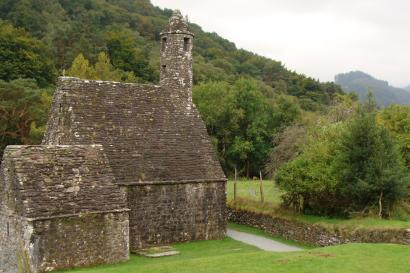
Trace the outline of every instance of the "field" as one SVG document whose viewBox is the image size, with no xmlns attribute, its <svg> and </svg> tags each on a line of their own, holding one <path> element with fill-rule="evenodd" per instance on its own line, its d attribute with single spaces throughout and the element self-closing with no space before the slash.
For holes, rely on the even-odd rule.
<svg viewBox="0 0 410 273">
<path fill-rule="evenodd" d="M 410 228 L 410 221 L 398 220 L 388 220 L 380 219 L 376 217 L 356 218 L 349 219 L 324 217 L 308 215 L 298 215 L 284 210 L 280 208 L 281 198 L 281 192 L 273 181 L 263 181 L 264 195 L 265 203 L 260 203 L 260 185 L 259 181 L 243 180 L 237 182 L 237 202 L 233 202 L 233 182 L 229 180 L 227 187 L 228 204 L 232 207 L 251 211 L 261 213 L 279 216 L 290 219 L 294 219 L 311 223 L 319 224 L 331 228 L 335 226 L 348 229 L 365 228 L 370 228 L 374 229 L 379 228 Z"/>
<path fill-rule="evenodd" d="M 63 271 L 67 273 L 268 273 L 383 273 L 387 272 L 402 273 L 408 273 L 410 264 L 410 248 L 406 246 L 382 244 L 352 244 L 326 248 L 306 249 L 300 252 L 288 253 L 281 253 L 265 252 L 251 246 L 227 238 L 219 241 L 203 241 L 174 245 L 182 253 L 177 256 L 155 259 L 132 256 L 130 261 L 116 265 L 100 266 L 91 268 Z M 270 237 L 261 231 L 245 227 L 231 225 L 232 228 L 257 234 L 263 236 Z"/>
</svg>

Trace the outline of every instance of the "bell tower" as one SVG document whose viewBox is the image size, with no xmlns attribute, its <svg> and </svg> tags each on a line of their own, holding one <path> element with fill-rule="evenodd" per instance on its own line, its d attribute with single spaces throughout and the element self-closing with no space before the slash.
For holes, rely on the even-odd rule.
<svg viewBox="0 0 410 273">
<path fill-rule="evenodd" d="M 194 35 L 189 31 L 187 22 L 183 17 L 180 11 L 175 10 L 166 27 L 161 34 L 161 55 L 160 59 L 161 64 L 160 73 L 160 85 L 164 88 L 169 88 L 172 92 L 172 96 L 176 96 L 181 98 L 185 98 L 192 102 L 193 70 L 193 66 L 192 51 Z"/>
</svg>

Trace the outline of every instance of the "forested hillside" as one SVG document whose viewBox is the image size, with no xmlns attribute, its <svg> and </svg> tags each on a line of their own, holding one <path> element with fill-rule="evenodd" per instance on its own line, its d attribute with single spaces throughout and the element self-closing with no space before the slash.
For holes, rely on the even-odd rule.
<svg viewBox="0 0 410 273">
<path fill-rule="evenodd" d="M 0 58 L 2 62 L 0 67 L 3 95 L 2 107 L 3 117 L 17 113 L 32 113 L 10 118 L 3 118 L 0 135 L 1 148 L 8 144 L 21 144 L 37 143 L 45 122 L 44 113 L 57 77 L 61 74 L 107 80 L 118 80 L 132 82 L 159 82 L 159 35 L 173 11 L 155 7 L 147 0 L 2 0 L 0 4 Z M 226 171 L 231 171 L 236 167 L 245 174 L 257 173 L 262 169 L 272 146 L 273 134 L 300 116 L 302 111 L 322 111 L 331 103 L 337 94 L 342 94 L 341 88 L 332 83 L 323 83 L 287 69 L 279 62 L 236 48 L 235 44 L 213 33 L 206 33 L 199 26 L 192 23 L 190 27 L 195 36 L 194 57 L 194 80 L 196 85 L 194 97 L 204 118 Z M 35 79 L 27 90 L 19 79 Z M 215 90 L 222 90 L 215 96 L 223 96 L 223 100 L 215 101 L 215 97 L 209 96 Z M 8 94 L 20 94 L 21 98 L 18 103 Z M 215 103 L 224 109 L 209 109 Z"/>
<path fill-rule="evenodd" d="M 0 18 L 18 27 L 23 28 L 44 44 L 55 67 L 61 75 L 62 68 L 68 69 L 76 56 L 81 53 L 93 63 L 97 61 L 97 57 L 100 52 L 108 52 L 112 62 L 116 68 L 134 72 L 140 81 L 151 82 L 158 82 L 159 72 L 159 34 L 166 24 L 172 10 L 162 10 L 153 6 L 148 0 L 79 0 L 75 1 L 63 0 L 6 0 L 0 2 Z M 220 80 L 232 82 L 242 76 L 249 77 L 259 80 L 278 91 L 301 97 L 304 108 L 314 108 L 323 103 L 328 105 L 334 93 L 340 90 L 332 84 L 322 84 L 312 79 L 285 69 L 281 63 L 254 54 L 244 50 L 238 50 L 233 43 L 222 38 L 216 34 L 203 32 L 199 26 L 191 23 L 191 31 L 196 34 L 194 51 L 195 63 L 195 82 L 214 80 Z"/>
<path fill-rule="evenodd" d="M 300 212 L 329 215 L 348 215 L 377 212 L 381 218 L 401 213 L 398 204 L 403 204 L 404 216 L 408 218 L 410 185 L 409 179 L 410 167 L 410 107 L 394 105 L 382 110 L 375 106 L 371 93 L 364 104 L 358 103 L 355 95 L 347 95 L 335 83 L 323 83 L 287 69 L 279 62 L 236 48 L 234 44 L 213 33 L 205 33 L 198 25 L 190 24 L 191 31 L 195 33 L 193 98 L 206 125 L 224 170 L 229 177 L 237 169 L 240 176 L 256 176 L 260 171 L 273 177 L 283 192 L 283 204 Z M 148 0 L 2 0 L 0 7 L 0 155 L 7 144 L 38 144 L 44 132 L 52 94 L 58 75 L 65 75 L 91 79 L 146 83 L 157 83 L 159 76 L 159 35 L 173 11 L 154 7 Z M 337 79 L 349 91 L 366 92 L 370 87 L 381 104 L 410 102 L 403 92 L 396 93 L 386 82 L 378 81 L 363 73 L 338 75 Z"/>
<path fill-rule="evenodd" d="M 354 92 L 358 94 L 360 99 L 363 101 L 366 99 L 367 94 L 369 90 L 372 91 L 375 96 L 378 105 L 383 106 L 387 106 L 394 103 L 404 105 L 410 105 L 410 92 L 404 89 L 394 87 L 390 85 L 387 81 L 379 80 L 363 72 L 357 71 L 342 74 L 338 74 L 335 78 L 335 82 L 341 86 L 345 92 Z"/>
</svg>

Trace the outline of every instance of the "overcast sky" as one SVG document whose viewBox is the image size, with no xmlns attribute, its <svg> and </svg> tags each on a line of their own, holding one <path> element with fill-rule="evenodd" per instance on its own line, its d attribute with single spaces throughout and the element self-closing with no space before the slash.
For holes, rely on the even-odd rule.
<svg viewBox="0 0 410 273">
<path fill-rule="evenodd" d="M 410 0 L 251 0 L 152 0 L 154 5 L 164 8 L 180 9 L 184 15 L 188 15 L 191 22 L 199 24 L 205 31 L 215 32 L 233 42 L 239 47 L 282 62 L 288 68 L 315 78 L 325 81 L 333 80 L 336 74 L 353 70 L 361 70 L 381 79 L 386 80 L 398 87 L 410 85 Z"/>
</svg>

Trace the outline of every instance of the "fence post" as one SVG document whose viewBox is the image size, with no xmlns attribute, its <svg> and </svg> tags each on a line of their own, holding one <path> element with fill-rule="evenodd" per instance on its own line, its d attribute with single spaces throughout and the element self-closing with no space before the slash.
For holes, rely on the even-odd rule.
<svg viewBox="0 0 410 273">
<path fill-rule="evenodd" d="M 235 166 L 235 171 L 234 186 L 234 201 L 236 201 L 237 197 L 237 170 Z"/>
<path fill-rule="evenodd" d="M 264 203 L 264 194 L 263 185 L 262 174 L 260 170 L 260 191 L 261 203 Z"/>
</svg>

